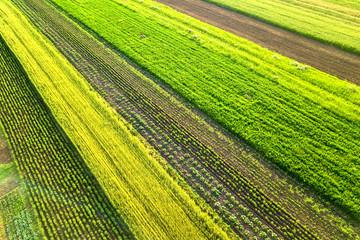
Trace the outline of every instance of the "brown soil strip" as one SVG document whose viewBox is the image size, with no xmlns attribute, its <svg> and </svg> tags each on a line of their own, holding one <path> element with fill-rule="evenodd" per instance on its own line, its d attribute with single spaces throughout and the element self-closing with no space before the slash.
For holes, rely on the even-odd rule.
<svg viewBox="0 0 360 240">
<path fill-rule="evenodd" d="M 329 45 L 307 38 L 260 21 L 213 4 L 199 0 L 184 0 L 180 1 L 168 0 L 154 0 L 195 18 L 249 40 L 263 47 L 281 54 L 295 60 L 306 64 L 342 79 L 347 80 L 356 84 L 360 85 L 360 56 L 343 51 Z"/>
<path fill-rule="evenodd" d="M 0 147 L 0 164 L 6 164 L 11 162 L 12 160 L 11 154 L 10 152 L 10 148 L 9 150 L 8 146 L 6 146 L 3 148 Z"/>
<path fill-rule="evenodd" d="M 0 134 L 0 164 L 6 164 L 11 162 L 12 161 L 12 157 L 10 151 L 10 150 L 2 134 Z"/>
</svg>

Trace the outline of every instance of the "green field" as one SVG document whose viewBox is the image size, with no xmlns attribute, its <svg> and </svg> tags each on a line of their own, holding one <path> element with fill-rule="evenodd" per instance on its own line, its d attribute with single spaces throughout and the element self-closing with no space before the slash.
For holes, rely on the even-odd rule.
<svg viewBox="0 0 360 240">
<path fill-rule="evenodd" d="M 95 239 L 232 239 L 271 240 L 360 239 L 360 87 L 269 50 L 151 0 L 1 0 L 0 5 L 0 240 L 35 239 Z M 360 2 L 345 0 L 268 0 L 262 1 L 204 0 L 360 55 Z M 344 52 L 344 69 L 351 65 L 347 52 L 329 47 L 329 51 Z M 191 13 L 208 11 L 199 7 Z M 319 59 L 328 59 L 320 54 Z"/>
<path fill-rule="evenodd" d="M 0 33 L 16 56 L 23 67 L 14 58 L 3 41 L 1 46 L 3 55 L 0 63 L 3 67 L 1 99 L 6 107 L 2 114 L 2 120 L 9 142 L 13 149 L 21 171 L 28 182 L 28 187 L 33 195 L 31 199 L 35 205 L 42 224 L 42 229 L 47 237 L 61 238 L 68 237 L 78 238 L 82 235 L 87 237 L 106 238 L 113 236 L 133 238 L 125 230 L 123 235 L 117 213 L 121 215 L 134 237 L 141 239 L 157 238 L 162 239 L 184 239 L 213 238 L 228 239 L 227 235 L 212 218 L 202 211 L 182 188 L 173 180 L 144 146 L 137 137 L 133 136 L 122 120 L 86 82 L 56 49 L 28 23 L 24 16 L 8 1 L 0 3 L 1 10 L 5 13 L 0 20 Z M 85 165 L 82 158 L 89 167 L 116 210 L 111 209 Z M 51 219 L 49 214 L 56 214 L 57 218 Z M 19 134 L 17 129 L 23 129 L 24 134 Z M 106 215 L 104 219 L 99 216 L 100 212 Z M 61 215 L 67 216 L 62 224 Z M 76 231 L 66 228 L 70 224 Z M 52 212 L 47 211 L 49 205 L 52 206 Z M 49 108 L 43 104 L 42 97 Z M 16 33 L 21 31 L 21 37 Z M 71 222 L 74 217 L 77 222 Z M 86 189 L 87 194 L 81 192 Z"/>
<path fill-rule="evenodd" d="M 243 1 L 233 0 L 204 0 L 209 2 L 258 19 L 270 23 L 274 25 L 300 34 L 335 46 L 341 49 L 360 55 L 360 40 L 359 36 L 360 28 L 360 5 L 359 1 L 314 0 L 248 0 Z"/>
<path fill-rule="evenodd" d="M 360 209 L 359 205 L 360 201 L 359 184 L 360 177 L 358 165 L 360 148 L 358 133 L 360 129 L 359 88 L 329 75 L 263 49 L 256 45 L 174 11 L 167 7 L 151 1 L 89 1 L 76 3 L 66 0 L 53 0 L 62 8 L 109 42 L 124 54 L 170 86 L 203 111 L 215 119 L 230 131 L 256 148 L 280 167 L 352 214 L 355 218 L 359 218 Z M 140 38 L 141 33 L 145 35 L 144 39 Z"/>
</svg>

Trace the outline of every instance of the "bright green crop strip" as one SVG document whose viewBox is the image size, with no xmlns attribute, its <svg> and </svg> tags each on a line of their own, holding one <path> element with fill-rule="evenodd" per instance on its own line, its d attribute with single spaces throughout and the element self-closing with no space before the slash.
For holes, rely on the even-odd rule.
<svg viewBox="0 0 360 240">
<path fill-rule="evenodd" d="M 115 111 L 108 105 L 104 101 L 79 74 L 67 60 L 41 35 L 9 1 L 1 1 L 0 7 L 4 13 L 0 18 L 0 32 L 28 74 L 30 79 L 51 110 L 54 116 L 81 154 L 111 201 L 138 239 L 228 239 L 227 235 L 213 219 L 201 210 L 189 196 L 168 174 L 148 151 L 137 137 L 133 136 Z"/>
<path fill-rule="evenodd" d="M 271 0 L 246 0 L 242 1 L 236 0 L 204 0 L 215 4 L 250 16 L 270 23 L 274 25 L 329 44 L 336 46 L 341 49 L 360 55 L 360 12 L 359 3 L 351 3 L 348 1 L 337 2 L 326 0 Z"/>
<path fill-rule="evenodd" d="M 358 135 L 360 131 L 360 97 L 359 88 L 353 85 L 312 68 L 307 68 L 287 58 L 278 56 L 249 42 L 151 1 L 115 1 L 107 0 L 101 1 L 91 0 L 84 2 L 76 2 L 68 0 L 52 0 L 58 5 L 150 72 L 168 84 L 174 89 L 239 137 L 244 139 L 262 152 L 280 166 L 319 192 L 358 217 L 360 212 L 360 157 L 360 141 Z M 139 38 L 141 34 L 146 35 L 144 39 Z"/>
</svg>

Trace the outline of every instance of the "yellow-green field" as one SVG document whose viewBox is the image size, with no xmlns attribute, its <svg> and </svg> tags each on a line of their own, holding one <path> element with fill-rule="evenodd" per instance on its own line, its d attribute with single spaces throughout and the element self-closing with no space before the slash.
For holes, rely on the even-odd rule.
<svg viewBox="0 0 360 240">
<path fill-rule="evenodd" d="M 25 239 L 31 235 L 33 239 L 262 239 L 270 240 L 285 239 L 360 239 L 360 137 L 360 90 L 358 86 L 269 50 L 247 40 L 215 27 L 187 15 L 152 0 L 1 0 L 0 6 L 0 157 L 0 239 Z M 260 1 L 206 0 L 284 28 L 280 29 L 259 21 L 270 29 L 315 43 L 341 54 L 358 57 L 342 50 L 359 53 L 358 39 L 360 4 L 345 0 L 288 0 Z M 185 9 L 191 5 L 203 20 L 209 8 L 220 9 L 212 4 L 192 1 L 177 2 Z M 223 9 L 223 14 L 241 16 L 227 9 Z M 257 29 L 251 34 L 265 38 Z M 300 33 L 305 36 L 287 33 L 284 29 Z M 346 69 L 357 64 L 344 62 Z M 332 44 L 344 50 L 325 45 Z"/>
</svg>

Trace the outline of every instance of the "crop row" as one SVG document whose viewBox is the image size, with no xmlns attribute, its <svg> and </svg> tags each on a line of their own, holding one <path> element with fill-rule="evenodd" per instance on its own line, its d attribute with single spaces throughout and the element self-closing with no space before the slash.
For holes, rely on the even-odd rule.
<svg viewBox="0 0 360 240">
<path fill-rule="evenodd" d="M 70 239 L 84 238 L 89 239 L 132 238 L 123 221 L 102 191 L 99 185 L 72 144 L 55 121 L 51 113 L 42 100 L 19 63 L 1 37 L 0 41 L 1 55 L 0 63 L 1 69 L 0 98 L 2 107 L 0 114 L 11 148 L 27 187 L 32 205 L 41 224 L 41 228 L 46 237 L 53 239 L 65 238 Z"/>
<path fill-rule="evenodd" d="M 139 2 L 135 1 L 89 1 L 80 5 L 66 0 L 53 1 L 99 35 L 108 41 L 128 57 L 162 80 L 204 112 L 213 118 L 227 129 L 256 148 L 272 161 L 287 172 L 346 210 L 357 218 L 359 210 L 359 170 L 356 166 L 360 145 L 357 136 L 359 129 L 359 92 L 356 87 L 313 69 L 279 56 L 273 57 L 274 53 L 260 48 L 248 42 L 207 25 L 179 14 L 166 7 L 150 1 Z M 140 38 L 141 31 L 147 38 Z M 85 18 L 83 12 L 91 13 Z"/>
<path fill-rule="evenodd" d="M 177 170 L 198 193 L 204 199 L 210 204 L 223 219 L 226 222 L 242 237 L 247 238 L 251 236 L 267 236 L 272 239 L 281 239 L 265 224 L 256 217 L 255 211 L 246 207 L 239 202 L 239 197 L 227 186 L 222 184 L 222 180 L 217 179 L 218 175 L 207 171 L 201 163 L 197 161 L 198 157 L 183 149 L 179 143 L 174 142 L 172 137 L 169 136 L 164 132 L 146 115 L 141 117 L 142 113 L 138 112 L 132 104 L 127 98 L 123 97 L 117 101 L 121 104 L 121 113 L 139 132 L 164 157 L 173 168 Z M 284 233 L 279 229 L 276 229 L 280 236 Z M 260 233 L 259 228 L 263 229 Z"/>
<path fill-rule="evenodd" d="M 263 194 L 248 181 L 242 177 L 239 171 L 227 164 L 210 149 L 205 146 L 197 139 L 192 136 L 187 130 L 182 127 L 156 105 L 151 102 L 146 96 L 133 87 L 132 77 L 131 73 L 124 71 L 120 74 L 115 70 L 101 58 L 93 52 L 97 50 L 90 49 L 87 45 L 82 43 L 74 34 L 64 28 L 57 20 L 52 18 L 44 11 L 36 10 L 37 6 L 36 2 L 31 3 L 32 12 L 25 8 L 25 10 L 30 17 L 40 16 L 41 20 L 37 19 L 36 22 L 42 21 L 47 24 L 46 29 L 39 24 L 40 28 L 68 58 L 85 76 L 92 71 L 96 75 L 101 74 L 115 85 L 137 109 L 141 109 L 151 121 L 159 127 L 188 153 L 194 155 L 199 161 L 204 166 L 215 175 L 219 176 L 222 182 L 229 187 L 235 194 L 258 214 L 262 216 L 269 225 L 276 229 L 281 229 L 282 234 L 302 238 L 314 238 L 315 236 L 308 232 L 299 224 Z M 299 229 L 293 233 L 294 228 Z M 84 67 L 85 63 L 90 66 Z M 32 13 L 34 10 L 36 14 Z"/>
</svg>

